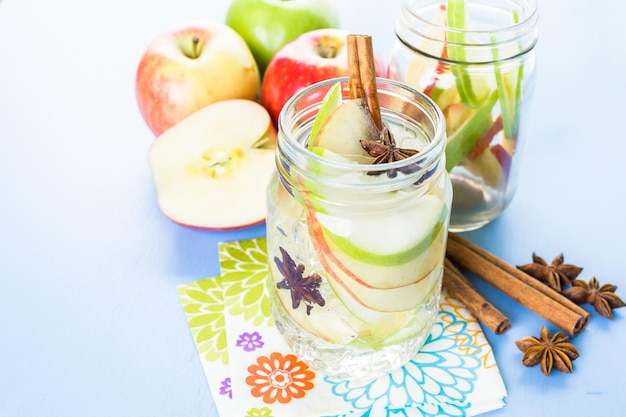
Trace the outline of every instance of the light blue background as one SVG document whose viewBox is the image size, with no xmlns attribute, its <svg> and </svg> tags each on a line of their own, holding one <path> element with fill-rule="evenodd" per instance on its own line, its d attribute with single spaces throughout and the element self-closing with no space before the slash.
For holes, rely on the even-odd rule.
<svg viewBox="0 0 626 417">
<path fill-rule="evenodd" d="M 199 19 L 223 20 L 228 2 L 215 0 L 137 1 L 0 0 L 0 416 L 212 416 L 217 414 L 177 296 L 176 286 L 218 273 L 216 242 L 262 236 L 264 226 L 228 233 L 209 233 L 182 228 L 166 219 L 158 209 L 146 154 L 153 138 L 139 114 L 134 95 L 135 69 L 146 47 L 155 36 L 183 23 Z M 626 149 L 623 125 L 626 119 L 625 34 L 626 3 L 618 1 L 544 0 L 541 5 L 539 68 L 524 157 L 522 178 L 516 199 L 498 220 L 467 237 L 513 264 L 529 263 L 533 250 L 548 259 L 563 251 L 566 261 L 585 267 L 581 277 L 619 285 L 618 294 L 626 299 L 626 237 L 624 169 Z M 617 310 L 613 323 L 594 314 L 587 330 L 573 340 L 581 353 L 571 376 L 556 372 L 546 379 L 537 368 L 524 368 L 514 341 L 526 335 L 537 335 L 545 321 L 487 285 L 475 281 L 485 295 L 511 318 L 513 328 L 501 337 L 487 331 L 509 393 L 506 408 L 489 414 L 494 416 L 621 415 L 626 402 L 622 380 L 626 372 L 624 310 Z M 343 28 L 374 35 L 375 46 L 386 56 L 393 41 L 393 24 L 400 1 L 339 0 Z"/>
</svg>

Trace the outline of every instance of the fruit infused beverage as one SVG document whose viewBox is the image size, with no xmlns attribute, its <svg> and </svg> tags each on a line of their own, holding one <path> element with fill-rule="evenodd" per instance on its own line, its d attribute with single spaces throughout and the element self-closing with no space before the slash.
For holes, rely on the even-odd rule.
<svg viewBox="0 0 626 417">
<path fill-rule="evenodd" d="M 518 182 L 522 144 L 530 100 L 534 84 L 535 66 L 534 46 L 537 40 L 537 8 L 535 0 L 404 0 L 396 25 L 397 40 L 390 58 L 389 77 L 403 82 L 431 97 L 442 110 L 446 119 L 447 138 L 446 163 L 453 184 L 454 198 L 449 228 L 455 232 L 480 228 L 501 213 L 513 198 Z"/>
<path fill-rule="evenodd" d="M 281 112 L 277 151 L 277 172 L 269 185 L 267 227 L 270 279 L 268 286 L 276 325 L 294 352 L 314 369 L 336 378 L 373 378 L 399 367 L 415 355 L 424 342 L 437 316 L 451 200 L 451 187 L 444 163 L 445 133 L 443 115 L 430 99 L 398 82 L 372 78 L 376 96 L 374 103 L 362 93 L 355 94 L 351 81 L 335 79 L 315 84 L 293 97 Z M 371 107 L 380 108 L 378 121 Z"/>
</svg>

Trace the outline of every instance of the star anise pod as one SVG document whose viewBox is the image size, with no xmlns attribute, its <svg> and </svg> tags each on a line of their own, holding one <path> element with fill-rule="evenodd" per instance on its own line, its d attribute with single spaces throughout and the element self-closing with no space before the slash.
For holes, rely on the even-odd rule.
<svg viewBox="0 0 626 417">
<path fill-rule="evenodd" d="M 530 367 L 540 364 L 540 368 L 543 374 L 548 376 L 553 369 L 566 373 L 571 373 L 573 369 L 572 365 L 572 361 L 579 357 L 579 353 L 573 344 L 569 343 L 566 335 L 560 332 L 551 335 L 546 326 L 542 326 L 540 338 L 532 336 L 523 338 L 515 342 L 517 346 L 524 354 L 522 360 L 523 365 Z"/>
<path fill-rule="evenodd" d="M 610 284 L 599 285 L 597 278 L 593 277 L 588 283 L 582 280 L 574 280 L 571 287 L 563 291 L 563 294 L 577 304 L 587 303 L 592 304 L 595 310 L 602 316 L 612 320 L 613 316 L 612 310 L 626 305 L 615 293 L 617 286 Z"/>
<path fill-rule="evenodd" d="M 369 155 L 375 158 L 372 164 L 378 164 L 389 163 L 405 159 L 417 154 L 419 151 L 415 149 L 403 148 L 398 148 L 392 134 L 386 126 L 383 126 L 380 140 L 361 140 L 360 143 L 364 150 L 368 152 Z M 388 170 L 387 175 L 392 178 L 396 176 L 396 170 Z M 369 174 L 379 174 L 379 172 L 372 172 Z"/>
<path fill-rule="evenodd" d="M 306 312 L 308 316 L 315 303 L 321 306 L 325 306 L 325 301 L 319 290 L 322 279 L 317 273 L 304 277 L 303 274 L 306 267 L 302 264 L 296 264 L 284 248 L 280 247 L 282 256 L 282 260 L 277 257 L 273 257 L 275 262 L 284 279 L 277 283 L 277 288 L 291 290 L 292 308 L 297 309 L 302 301 L 306 304 Z"/>
<path fill-rule="evenodd" d="M 541 257 L 537 255 L 533 252 L 532 258 L 534 263 L 518 266 L 517 268 L 539 280 L 546 283 L 552 288 L 560 292 L 562 287 L 569 285 L 581 272 L 583 268 L 570 264 L 564 264 L 564 257 L 562 253 L 556 256 L 552 261 L 550 265 Z"/>
</svg>

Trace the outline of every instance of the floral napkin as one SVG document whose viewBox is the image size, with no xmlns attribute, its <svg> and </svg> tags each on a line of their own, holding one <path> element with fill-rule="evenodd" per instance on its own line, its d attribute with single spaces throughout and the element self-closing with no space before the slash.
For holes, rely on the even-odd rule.
<svg viewBox="0 0 626 417">
<path fill-rule="evenodd" d="M 428 416 L 472 416 L 503 407 L 506 390 L 490 347 L 477 321 L 463 305 L 447 295 L 444 291 L 438 319 L 421 351 L 404 367 L 372 381 L 344 381 L 317 374 L 291 352 L 274 326 L 265 287 L 268 272 L 265 238 L 219 244 L 220 276 L 204 279 L 179 287 L 178 292 L 220 417 L 329 417 Z"/>
</svg>

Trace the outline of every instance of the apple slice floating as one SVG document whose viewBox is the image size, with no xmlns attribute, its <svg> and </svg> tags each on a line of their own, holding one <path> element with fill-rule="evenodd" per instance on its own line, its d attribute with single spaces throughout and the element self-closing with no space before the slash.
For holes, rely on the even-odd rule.
<svg viewBox="0 0 626 417">
<path fill-rule="evenodd" d="M 312 146 L 327 149 L 352 161 L 365 164 L 369 164 L 375 159 L 366 152 L 360 144 L 360 140 L 380 140 L 380 133 L 376 126 L 372 117 L 365 99 L 353 99 L 344 102 L 333 111 L 326 119 L 320 128 Z"/>
<path fill-rule="evenodd" d="M 196 111 L 158 137 L 149 150 L 149 159 L 158 196 L 159 206 L 165 215 L 179 224 L 199 229 L 236 229 L 264 222 L 266 212 L 266 186 L 275 167 L 274 157 L 275 132 L 268 113 L 260 104 L 249 100 L 234 99 L 214 103 Z"/>
</svg>

